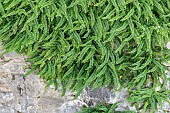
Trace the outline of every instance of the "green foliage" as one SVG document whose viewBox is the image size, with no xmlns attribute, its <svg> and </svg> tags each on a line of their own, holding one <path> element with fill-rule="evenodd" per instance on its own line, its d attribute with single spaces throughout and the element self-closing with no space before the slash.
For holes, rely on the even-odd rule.
<svg viewBox="0 0 170 113">
<path fill-rule="evenodd" d="M 32 69 L 25 75 L 28 75 L 37 69 L 39 75 L 46 81 L 48 81 L 47 86 L 54 84 L 57 90 L 59 81 L 62 85 L 63 89 L 63 95 L 65 94 L 67 87 L 77 92 L 76 98 L 86 86 L 90 86 L 94 88 L 105 86 L 115 86 L 115 91 L 123 87 L 128 88 L 130 95 L 130 101 L 137 105 L 140 103 L 147 103 L 142 107 L 155 112 L 157 103 L 161 104 L 162 101 L 169 99 L 169 91 L 166 87 L 168 79 L 164 71 L 169 69 L 162 64 L 170 59 L 170 51 L 165 47 L 169 39 L 170 33 L 170 0 L 0 0 L 0 39 L 3 43 L 6 53 L 14 50 L 21 54 L 24 53 L 30 57 L 27 61 L 32 63 Z M 160 87 L 160 91 L 156 91 L 156 87 Z M 135 98 L 142 96 L 142 97 L 137 99 Z M 147 92 L 151 90 L 149 94 Z"/>
<path fill-rule="evenodd" d="M 117 108 L 117 104 L 118 104 L 120 103 L 110 104 L 109 105 L 102 103 L 98 104 L 97 103 L 96 107 L 83 107 L 81 111 L 77 112 L 78 113 L 137 113 L 134 111 L 116 111 L 115 109 Z"/>
<path fill-rule="evenodd" d="M 146 110 L 149 108 L 151 108 L 151 112 L 155 112 L 157 109 L 157 104 L 156 104 L 157 102 L 162 109 L 162 101 L 165 101 L 169 103 L 170 105 L 170 101 L 168 100 L 170 92 L 170 90 L 165 91 L 161 90 L 159 91 L 155 91 L 155 89 L 150 88 L 146 88 L 144 89 L 133 91 L 131 92 L 133 92 L 130 97 L 129 100 L 130 102 L 134 102 L 137 107 L 138 107 L 141 102 L 143 103 L 142 108 L 143 106 L 143 110 L 142 113 L 146 113 Z"/>
</svg>

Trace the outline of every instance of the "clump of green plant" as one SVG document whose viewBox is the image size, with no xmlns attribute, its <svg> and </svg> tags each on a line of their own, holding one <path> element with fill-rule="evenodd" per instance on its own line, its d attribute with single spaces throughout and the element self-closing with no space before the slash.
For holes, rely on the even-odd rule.
<svg viewBox="0 0 170 113">
<path fill-rule="evenodd" d="M 97 107 L 83 107 L 81 111 L 77 112 L 78 113 L 137 113 L 134 111 L 118 111 L 114 110 L 119 106 L 116 105 L 120 103 L 108 104 L 104 103 L 100 103 L 95 106 Z"/>
<path fill-rule="evenodd" d="M 114 85 L 115 91 L 123 87 L 128 89 L 130 96 L 130 101 L 134 103 L 139 110 L 138 104 L 145 104 L 142 108 L 151 109 L 153 113 L 157 107 L 157 103 L 161 104 L 164 101 L 168 101 L 169 97 L 169 91 L 166 87 L 168 80 L 165 71 L 169 69 L 162 64 L 170 59 L 170 52 L 166 47 L 170 34 L 170 0 L 0 0 L 0 39 L 4 46 L 6 53 L 14 50 L 21 54 L 23 53 L 29 57 L 27 61 L 32 63 L 32 69 L 25 75 L 27 75 L 36 70 L 43 79 L 48 82 L 47 86 L 53 84 L 57 90 L 59 81 L 62 85 L 63 89 L 63 96 L 65 93 L 67 88 L 77 92 L 76 98 L 85 87 L 89 86 L 95 88 Z M 136 98 L 142 96 L 141 98 L 136 100 Z M 159 91 L 155 90 L 159 87 Z M 149 94 L 146 92 L 151 91 Z"/>
</svg>

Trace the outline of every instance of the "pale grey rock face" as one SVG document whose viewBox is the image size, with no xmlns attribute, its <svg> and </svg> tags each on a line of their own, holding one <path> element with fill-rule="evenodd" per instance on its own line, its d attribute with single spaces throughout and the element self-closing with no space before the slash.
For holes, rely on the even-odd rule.
<svg viewBox="0 0 170 113">
<path fill-rule="evenodd" d="M 120 102 L 122 103 L 117 106 L 120 106 L 116 109 L 121 111 L 126 110 L 135 110 L 135 107 L 130 106 L 130 103 L 125 99 L 129 96 L 125 89 L 123 89 L 120 91 L 115 93 L 110 89 L 104 88 L 92 90 L 90 88 L 86 88 L 82 93 L 77 99 L 73 99 L 75 94 L 68 90 L 66 94 L 63 98 L 62 95 L 61 97 L 62 93 L 61 87 L 56 91 L 54 90 L 54 86 L 50 86 L 47 90 L 45 87 L 45 84 L 41 78 L 39 76 L 35 75 L 30 75 L 26 77 L 24 77 L 25 72 L 27 71 L 25 68 L 26 64 L 25 59 L 27 57 L 17 55 L 17 53 L 13 52 L 10 53 L 6 54 L 2 57 L 0 59 L 0 113 L 75 113 L 75 112 L 80 110 L 83 105 L 86 106 L 94 106 L 99 102 L 104 102 L 111 103 Z M 164 103 L 164 108 L 163 109 L 167 111 L 165 112 L 170 112 L 170 107 L 168 104 Z M 162 113 L 161 109 L 159 112 Z"/>
<path fill-rule="evenodd" d="M 169 50 L 170 48 L 170 42 L 168 42 L 166 46 Z"/>
</svg>

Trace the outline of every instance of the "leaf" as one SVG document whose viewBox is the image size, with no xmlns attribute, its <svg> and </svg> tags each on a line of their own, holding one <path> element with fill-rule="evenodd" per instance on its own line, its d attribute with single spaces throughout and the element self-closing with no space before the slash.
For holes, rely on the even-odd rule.
<svg viewBox="0 0 170 113">
<path fill-rule="evenodd" d="M 121 49 L 122 51 L 125 45 L 125 43 L 123 43 L 116 49 L 115 53 L 121 52 Z"/>
<path fill-rule="evenodd" d="M 109 20 L 110 21 L 114 21 L 118 20 L 124 16 L 123 13 L 120 13 L 118 14 L 114 17 Z"/>
<path fill-rule="evenodd" d="M 111 72 L 113 75 L 114 80 L 115 90 L 118 90 L 119 82 L 118 76 L 116 72 L 116 70 L 114 64 L 114 63 L 109 62 L 108 64 L 109 66 L 112 70 L 112 72 Z"/>
<path fill-rule="evenodd" d="M 65 22 L 65 18 L 60 18 L 60 20 L 54 29 L 55 30 L 56 30 L 61 27 L 64 23 Z"/>
<path fill-rule="evenodd" d="M 167 70 L 166 69 L 163 65 L 156 60 L 153 60 L 153 63 L 163 71 Z"/>
<path fill-rule="evenodd" d="M 102 0 L 101 2 L 94 4 L 94 6 L 100 6 L 104 5 L 105 1 L 106 0 Z"/>
<path fill-rule="evenodd" d="M 151 105 L 151 108 L 152 112 L 155 112 L 156 108 L 157 109 L 155 100 L 152 95 L 150 99 L 149 97 L 149 101 Z"/>
<path fill-rule="evenodd" d="M 100 41 L 95 41 L 99 47 L 101 51 L 101 59 L 105 59 L 104 58 L 106 54 L 106 50 L 107 51 L 105 47 L 104 48 L 104 44 Z"/>
<path fill-rule="evenodd" d="M 113 17 L 115 13 L 115 10 L 112 10 L 112 11 L 108 13 L 105 17 L 102 17 L 102 19 L 111 19 L 112 15 Z"/>
<path fill-rule="evenodd" d="M 12 8 L 21 2 L 21 0 L 13 0 L 8 6 L 8 7 L 4 9 L 7 10 L 8 10 Z"/>
<path fill-rule="evenodd" d="M 125 56 L 121 56 L 123 57 L 116 59 L 116 64 L 118 64 L 122 63 L 125 58 Z"/>
<path fill-rule="evenodd" d="M 89 67 L 85 69 L 88 70 L 90 69 L 93 68 L 94 62 L 94 58 L 91 57 L 90 60 Z"/>
<path fill-rule="evenodd" d="M 20 32 L 21 33 L 26 30 L 27 25 L 32 21 L 37 18 L 35 17 L 37 16 L 33 15 L 28 19 L 27 20 L 24 25 Z"/>
<path fill-rule="evenodd" d="M 140 81 L 142 79 L 140 78 L 145 78 L 146 74 L 147 74 L 147 70 L 143 70 L 145 71 L 141 73 L 136 77 L 134 79 L 136 80 L 132 83 L 136 83 Z"/>
<path fill-rule="evenodd" d="M 38 67 L 39 66 L 33 66 L 24 76 L 26 77 L 27 76 L 34 72 Z"/>
<path fill-rule="evenodd" d="M 111 0 L 112 3 L 115 8 L 117 13 L 119 12 L 119 8 L 116 2 L 116 0 Z"/>
<path fill-rule="evenodd" d="M 62 87 L 62 96 L 64 96 L 66 92 L 66 88 L 67 90 L 66 86 L 66 82 L 65 81 L 61 81 Z"/>
<path fill-rule="evenodd" d="M 162 100 L 158 97 L 160 96 L 155 95 L 155 99 L 156 99 L 158 103 L 162 110 Z"/>
<path fill-rule="evenodd" d="M 8 31 L 11 27 L 11 23 L 6 24 L 3 28 L 3 29 L 0 30 L 0 34 L 2 34 L 6 32 L 7 32 L 7 29 Z"/>
<path fill-rule="evenodd" d="M 97 18 L 97 24 L 98 36 L 99 38 L 102 37 L 103 33 L 103 26 L 102 22 L 100 18 Z"/>
<path fill-rule="evenodd" d="M 55 81 L 52 80 L 48 81 L 48 82 L 45 87 L 47 88 L 53 84 L 54 82 Z"/>
<path fill-rule="evenodd" d="M 87 52 L 89 49 L 89 47 L 87 45 L 86 47 L 81 50 L 83 51 L 81 51 L 79 56 L 77 62 L 81 62 L 79 61 L 82 60 L 84 56 Z"/>
<path fill-rule="evenodd" d="M 148 105 L 148 102 L 145 102 L 144 107 L 142 110 L 142 113 L 145 113 L 147 109 Z"/>
<path fill-rule="evenodd" d="M 91 59 L 94 55 L 95 51 L 94 53 L 94 50 L 91 50 L 84 60 L 82 62 L 84 63 Z"/>
<path fill-rule="evenodd" d="M 155 6 L 163 13 L 164 13 L 164 11 L 161 5 L 159 4 L 157 0 L 153 0 Z"/>
<path fill-rule="evenodd" d="M 142 64 L 142 66 L 136 69 L 143 69 L 144 68 L 152 62 L 152 56 L 149 56 L 144 64 Z"/>
<path fill-rule="evenodd" d="M 91 27 L 93 27 L 95 25 L 96 19 L 94 14 L 92 8 L 90 8 L 90 12 L 89 12 L 91 20 L 90 23 L 91 23 Z"/>
<path fill-rule="evenodd" d="M 144 7 L 148 15 L 152 18 L 152 14 L 153 15 L 150 7 L 146 2 L 142 3 L 144 4 Z"/>
<path fill-rule="evenodd" d="M 58 88 L 58 84 L 56 79 L 54 81 L 54 85 L 56 91 Z"/>
<path fill-rule="evenodd" d="M 125 17 L 120 20 L 123 21 L 124 21 L 130 18 L 134 13 L 134 8 L 132 8 L 127 14 Z"/>
<path fill-rule="evenodd" d="M 100 16 L 104 15 L 109 12 L 112 8 L 112 7 L 111 3 L 108 3 L 108 4 L 104 10 L 103 9 L 103 14 Z"/>
<path fill-rule="evenodd" d="M 1 1 L 0 4 L 0 14 L 1 12 L 3 16 L 5 13 L 4 6 L 3 8 Z"/>
<path fill-rule="evenodd" d="M 117 0 L 117 2 L 119 6 L 119 7 L 121 10 L 126 9 L 126 4 L 125 0 Z"/>
<path fill-rule="evenodd" d="M 94 76 L 99 77 L 100 77 L 106 72 L 107 68 L 107 66 L 104 66 L 101 70 L 101 71 Z"/>
<path fill-rule="evenodd" d="M 128 25 L 125 21 L 122 26 L 115 30 L 118 32 L 124 30 L 127 26 Z"/>
<path fill-rule="evenodd" d="M 135 31 L 133 30 L 135 30 L 134 25 L 131 18 L 130 19 L 129 17 L 128 22 L 131 32 L 132 37 L 136 36 L 135 35 Z"/>
<path fill-rule="evenodd" d="M 140 81 L 138 85 L 137 86 L 136 85 L 137 89 L 141 89 L 141 88 L 146 80 L 147 78 L 148 77 L 144 76 L 143 77 Z"/>
<path fill-rule="evenodd" d="M 63 75 L 62 80 L 64 80 L 72 73 L 75 66 L 74 65 Z"/>
</svg>

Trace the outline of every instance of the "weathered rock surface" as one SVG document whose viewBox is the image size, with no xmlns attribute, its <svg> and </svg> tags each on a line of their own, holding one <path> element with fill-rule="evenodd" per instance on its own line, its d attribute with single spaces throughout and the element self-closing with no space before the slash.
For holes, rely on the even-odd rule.
<svg viewBox="0 0 170 113">
<path fill-rule="evenodd" d="M 110 103 L 121 102 L 121 103 L 117 109 L 118 110 L 135 110 L 135 107 L 131 107 L 129 102 L 125 99 L 129 96 L 128 95 L 125 89 L 124 89 L 119 92 L 114 93 L 108 89 L 104 88 L 98 89 L 91 91 L 91 89 L 90 88 L 86 88 L 78 98 L 79 99 L 73 100 L 74 94 L 69 91 L 68 90 L 66 94 L 63 98 L 61 95 L 62 92 L 60 86 L 57 91 L 54 91 L 54 87 L 52 85 L 51 87 L 47 89 L 45 88 L 45 84 L 42 79 L 35 75 L 30 75 L 26 77 L 22 76 L 24 75 L 26 71 L 24 67 L 26 66 L 25 58 L 26 57 L 17 55 L 15 52 L 13 52 L 6 54 L 0 58 L 0 113 L 74 113 L 79 110 L 82 105 L 88 106 L 92 106 L 96 105 L 96 103 L 104 101 Z M 170 112 L 170 106 L 166 103 L 164 103 L 163 108 L 166 112 Z M 163 113 L 162 109 L 157 113 Z"/>
</svg>

